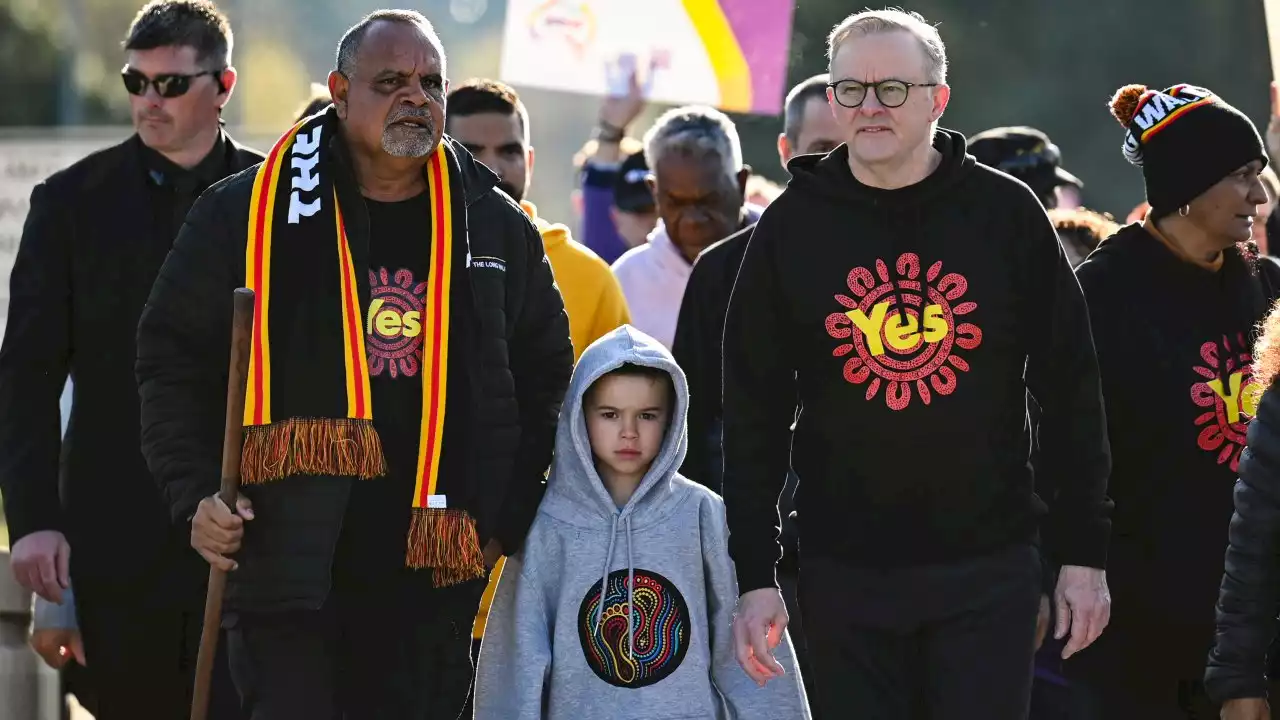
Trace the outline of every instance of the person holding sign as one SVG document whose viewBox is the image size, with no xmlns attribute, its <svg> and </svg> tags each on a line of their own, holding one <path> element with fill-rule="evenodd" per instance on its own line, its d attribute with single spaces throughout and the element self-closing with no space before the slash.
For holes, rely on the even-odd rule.
<svg viewBox="0 0 1280 720">
<path fill-rule="evenodd" d="M 1110 111 L 1125 129 L 1123 151 L 1127 161 L 1141 168 L 1150 209 L 1141 222 L 1128 225 L 1103 242 L 1076 271 L 1088 303 L 1102 379 L 1113 465 L 1109 491 L 1115 502 L 1115 528 L 1108 559 L 1115 609 L 1109 631 L 1090 652 L 1064 664 L 1068 676 L 1093 693 L 1104 718 L 1177 717 L 1208 705 L 1200 680 L 1214 633 L 1214 608 L 1223 569 L 1223 546 L 1232 512 L 1232 493 L 1249 424 L 1264 387 L 1253 378 L 1252 353 L 1256 326 L 1280 292 L 1280 264 L 1259 255 L 1250 238 L 1255 215 L 1268 199 L 1259 175 L 1268 162 L 1262 139 L 1250 119 L 1209 90 L 1182 84 L 1161 90 L 1132 84 L 1114 93 Z"/>
<path fill-rule="evenodd" d="M 471 629 L 486 576 L 499 556 L 519 549 L 536 511 L 574 356 L 567 320 L 537 229 L 514 201 L 494 189 L 499 179 L 444 133 L 446 57 L 431 23 L 415 11 L 383 10 L 367 16 L 343 35 L 328 82 L 334 105 L 298 124 L 278 141 L 262 165 L 226 181 L 201 198 L 161 271 L 137 332 L 144 452 L 177 513 L 194 513 L 191 543 L 212 565 L 229 570 L 225 624 L 236 683 L 254 720 L 285 718 L 455 718 L 464 705 L 471 679 Z M 231 291 L 245 285 L 258 295 L 246 400 L 241 499 L 232 510 L 216 499 L 224 392 Z"/>
</svg>

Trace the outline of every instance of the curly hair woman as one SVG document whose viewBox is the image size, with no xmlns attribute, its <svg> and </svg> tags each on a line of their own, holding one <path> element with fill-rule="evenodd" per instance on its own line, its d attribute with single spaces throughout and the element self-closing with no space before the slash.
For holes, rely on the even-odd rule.
<svg viewBox="0 0 1280 720">
<path fill-rule="evenodd" d="M 1268 676 L 1275 677 L 1277 614 L 1280 609 L 1280 393 L 1273 391 L 1280 376 L 1280 302 L 1268 314 L 1254 352 L 1253 378 L 1265 390 L 1248 431 L 1248 444 L 1241 456 L 1238 482 L 1234 493 L 1235 513 L 1230 523 L 1228 547 L 1218 606 L 1216 640 L 1211 653 L 1205 681 L 1210 692 L 1223 702 L 1222 720 L 1267 720 L 1270 716 L 1266 697 L 1278 689 L 1269 683 Z"/>
<path fill-rule="evenodd" d="M 1248 423 L 1254 413 L 1261 388 L 1250 371 L 1253 330 L 1280 289 L 1280 266 L 1259 257 L 1251 238 L 1254 217 L 1268 198 L 1259 177 L 1268 160 L 1262 141 L 1251 120 L 1207 89 L 1180 84 L 1161 91 L 1133 84 L 1116 91 L 1109 109 L 1125 129 L 1124 157 L 1142 169 L 1149 210 L 1141 221 L 1125 226 L 1103 242 L 1076 271 L 1088 302 L 1103 384 L 1113 462 L 1109 492 L 1115 503 L 1107 576 L 1114 600 L 1111 626 L 1095 646 L 1064 667 L 1069 677 L 1097 702 L 1097 718 L 1150 718 L 1157 720 L 1209 717 L 1211 703 L 1202 682 L 1206 654 L 1213 641 L 1215 603 L 1222 572 L 1222 549 L 1232 511 L 1232 489 Z"/>
</svg>

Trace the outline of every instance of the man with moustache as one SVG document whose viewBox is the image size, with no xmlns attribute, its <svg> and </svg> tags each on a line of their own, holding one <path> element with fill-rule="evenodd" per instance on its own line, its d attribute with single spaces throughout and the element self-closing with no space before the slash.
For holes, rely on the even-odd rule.
<svg viewBox="0 0 1280 720">
<path fill-rule="evenodd" d="M 494 189 L 499 179 L 443 132 L 447 84 L 445 52 L 430 22 L 416 11 L 380 10 L 363 18 L 342 37 L 328 81 L 333 107 L 301 122 L 277 142 L 262 166 L 231 178 L 201 197 L 158 278 L 139 327 L 138 354 L 144 453 L 165 488 L 175 518 L 194 514 L 190 543 L 214 566 L 230 571 L 225 621 L 235 682 L 253 718 L 456 718 L 465 702 L 471 678 L 471 628 L 486 575 L 498 557 L 518 551 L 536 510 L 574 355 L 564 308 L 535 226 L 512 200 Z M 233 511 L 217 499 L 232 291 L 240 285 L 255 290 L 257 303 L 247 385 L 241 495 Z"/>
<path fill-rule="evenodd" d="M 189 208 L 206 187 L 261 160 L 260 155 L 235 143 L 221 128 L 220 115 L 237 81 L 231 63 L 233 36 L 227 18 L 208 0 L 157 0 L 140 9 L 125 39 L 124 87 L 128 91 L 136 134 L 51 176 L 35 188 L 11 278 L 11 301 L 0 360 L 0 484 L 12 545 L 12 569 L 20 584 L 74 617 L 37 630 L 32 643 L 55 667 L 73 659 L 83 664 L 99 698 L 93 711 L 99 720 L 137 717 L 141 697 L 156 718 L 186 715 L 200 631 L 206 567 L 188 545 L 185 518 L 171 516 L 140 451 L 138 403 L 134 372 L 136 326 L 145 300 Z M 234 694 L 224 666 L 215 678 L 212 717 L 236 717 Z M 61 432 L 60 398 L 68 376 L 74 377 L 72 406 L 65 440 Z"/>
</svg>

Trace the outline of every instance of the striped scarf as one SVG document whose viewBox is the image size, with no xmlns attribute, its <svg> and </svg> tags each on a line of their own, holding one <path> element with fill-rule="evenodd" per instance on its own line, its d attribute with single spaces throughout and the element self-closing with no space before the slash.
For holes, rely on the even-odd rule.
<svg viewBox="0 0 1280 720">
<path fill-rule="evenodd" d="M 356 283 L 367 257 L 354 256 L 335 185 L 330 140 L 339 128 L 333 109 L 303 120 L 278 140 L 256 172 L 249 217 L 245 285 L 257 293 L 244 418 L 243 483 L 257 484 L 297 475 L 341 476 L 367 479 L 386 475 L 386 463 L 373 415 L 363 322 L 368 292 Z M 451 585 L 486 575 L 474 518 L 460 507 L 452 507 L 440 475 L 449 362 L 450 289 L 455 259 L 453 227 L 466 227 L 459 165 L 445 142 L 429 158 L 425 169 L 431 205 L 430 259 L 422 333 L 422 407 L 419 449 L 405 564 L 415 569 L 432 568 L 435 586 Z"/>
</svg>

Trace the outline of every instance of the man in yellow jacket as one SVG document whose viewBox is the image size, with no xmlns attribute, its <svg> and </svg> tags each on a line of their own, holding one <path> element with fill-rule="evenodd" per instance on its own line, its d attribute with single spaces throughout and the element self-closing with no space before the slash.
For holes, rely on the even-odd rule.
<svg viewBox="0 0 1280 720">
<path fill-rule="evenodd" d="M 446 107 L 446 132 L 500 177 L 498 187 L 518 202 L 538 228 L 568 315 L 575 360 L 591 342 L 630 321 L 628 309 L 620 286 L 607 264 L 589 248 L 573 240 L 568 227 L 538 218 L 536 207 L 524 199 L 534 168 L 534 148 L 530 145 L 528 112 L 514 89 L 501 82 L 485 79 L 472 79 L 454 87 L 448 95 Z M 489 584 L 482 597 L 473 632 L 476 642 L 482 637 L 489 608 L 504 563 L 500 560 L 491 573 Z"/>
</svg>

